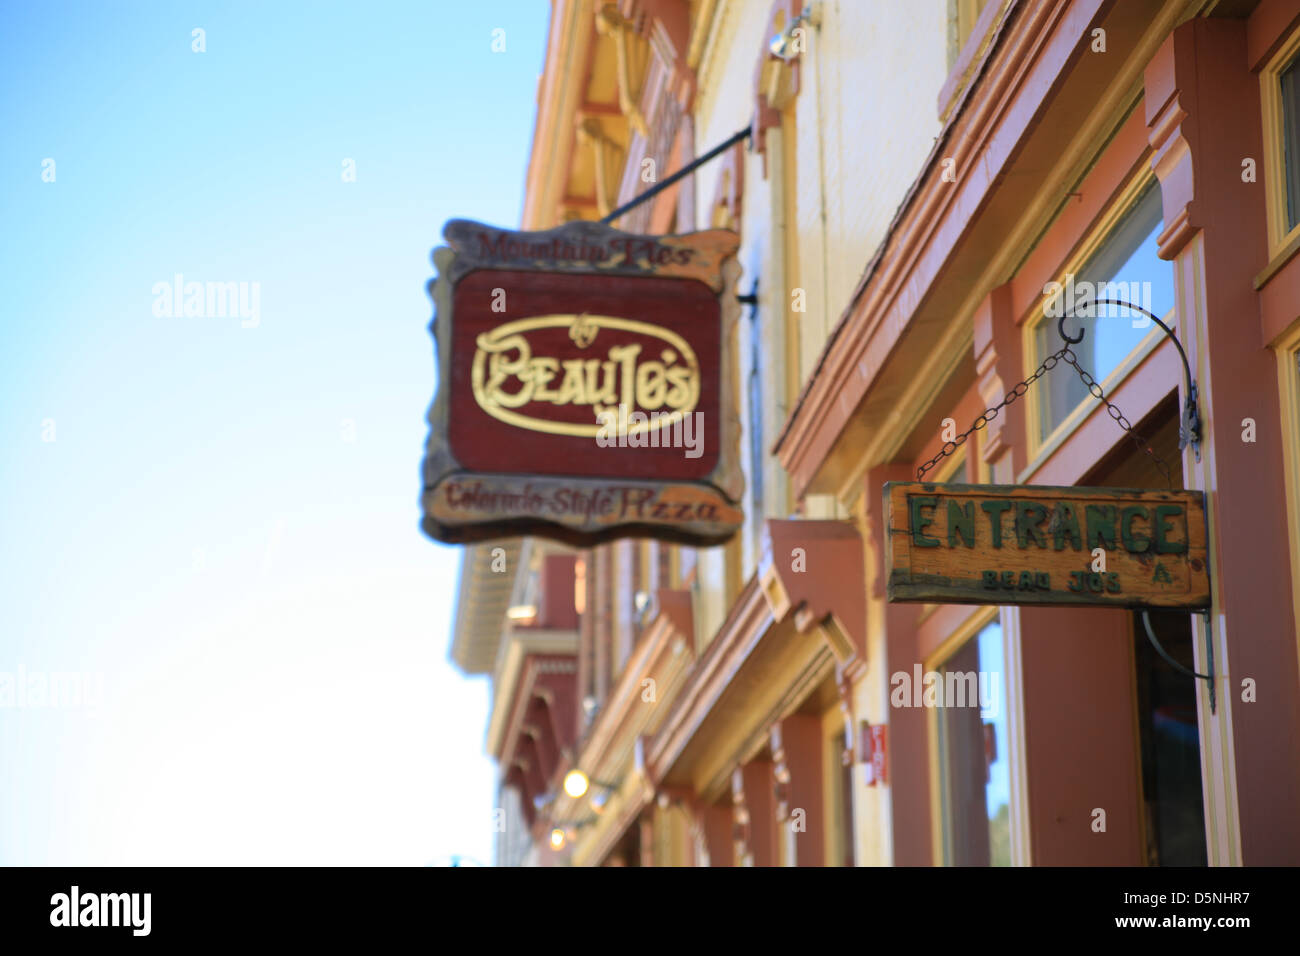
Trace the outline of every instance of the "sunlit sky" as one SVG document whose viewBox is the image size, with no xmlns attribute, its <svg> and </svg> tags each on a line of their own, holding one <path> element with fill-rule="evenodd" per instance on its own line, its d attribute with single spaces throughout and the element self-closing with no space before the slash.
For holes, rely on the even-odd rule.
<svg viewBox="0 0 1300 956">
<path fill-rule="evenodd" d="M 418 532 L 419 467 L 434 379 L 428 254 L 453 216 L 517 226 L 549 11 L 546 2 L 89 3 L 11 2 L 0 6 L 0 257 L 6 286 L 0 311 L 0 686 L 59 672 L 88 675 L 91 705 L 52 707 L 0 695 L 0 864 L 424 864 L 491 857 L 494 775 L 483 750 L 488 683 L 462 677 L 447 660 L 459 554 Z M 190 282 L 259 283 L 259 317 L 156 315 L 153 287 L 180 274 Z M 193 52 L 194 28 L 203 28 L 206 52 Z M 343 182 L 344 160 L 355 160 L 356 182 Z M 496 28 L 504 29 L 505 52 L 491 50 Z"/>
</svg>

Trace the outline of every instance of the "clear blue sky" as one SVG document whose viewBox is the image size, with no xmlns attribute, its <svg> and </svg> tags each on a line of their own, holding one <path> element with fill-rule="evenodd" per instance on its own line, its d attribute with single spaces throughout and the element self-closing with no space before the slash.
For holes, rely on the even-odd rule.
<svg viewBox="0 0 1300 956">
<path fill-rule="evenodd" d="M 419 466 L 434 381 L 428 254 L 452 216 L 517 225 L 549 11 L 545 2 L 16 3 L 0 6 L 0 251 L 5 287 L 0 313 L 0 675 L 79 673 L 102 682 L 102 697 L 91 707 L 0 706 L 0 864 L 430 863 L 457 854 L 489 859 L 494 779 L 483 749 L 488 685 L 464 679 L 446 661 L 459 555 L 418 532 Z M 235 317 L 158 317 L 152 287 L 181 273 L 186 281 L 259 283 L 261 315 L 255 328 Z M 192 29 L 205 29 L 206 53 L 192 52 Z M 505 29 L 505 53 L 492 52 L 493 29 Z M 355 160 L 356 182 L 342 182 L 343 160 Z M 42 182 L 44 159 L 54 159 L 55 182 Z"/>
</svg>

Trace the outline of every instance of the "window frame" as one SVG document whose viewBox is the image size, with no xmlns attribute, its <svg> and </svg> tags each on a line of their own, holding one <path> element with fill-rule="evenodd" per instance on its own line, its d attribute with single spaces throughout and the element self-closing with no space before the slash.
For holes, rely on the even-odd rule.
<svg viewBox="0 0 1300 956">
<path fill-rule="evenodd" d="M 1274 348 L 1278 363 L 1284 467 L 1285 496 L 1288 515 L 1289 547 L 1291 562 L 1293 614 L 1295 622 L 1297 647 L 1300 651 L 1300 321 L 1296 321 L 1288 331 L 1276 341 Z"/>
<path fill-rule="evenodd" d="M 1105 209 L 1094 221 L 1082 239 L 1053 275 L 1052 281 L 1064 283 L 1066 274 L 1076 274 L 1105 244 L 1148 187 L 1160 188 L 1156 174 L 1144 161 L 1128 178 Z M 1060 422 L 1045 434 L 1045 397 L 1042 390 L 1031 385 L 1025 396 L 1028 464 L 1017 481 L 1034 472 L 1101 404 L 1089 396 L 1068 412 Z M 1159 326 L 1152 322 L 1147 333 L 1118 365 L 1097 382 L 1108 396 L 1164 341 Z M 1038 353 L 1038 334 L 1043 325 L 1058 321 L 1043 314 L 1045 296 L 1039 296 L 1021 320 L 1023 365 L 1026 378 L 1036 370 L 1046 356 Z M 1160 319 L 1177 332 L 1177 304 Z M 1058 364 L 1055 375 L 1073 371 Z M 1177 300 L 1177 278 L 1175 272 L 1174 291 Z M 1176 265 L 1170 260 L 1169 267 L 1173 273 Z"/>
<path fill-rule="evenodd" d="M 1284 120 L 1282 114 L 1281 75 L 1300 55 L 1300 28 L 1296 28 L 1260 71 L 1262 120 L 1264 143 L 1264 179 L 1267 213 L 1268 246 L 1270 262 L 1300 241 L 1300 221 L 1293 227 L 1287 227 L 1287 205 L 1285 165 Z"/>
<path fill-rule="evenodd" d="M 927 708 L 926 718 L 929 762 L 929 786 L 931 809 L 931 836 L 932 864 L 937 867 L 949 866 L 945 858 L 947 822 L 944 805 L 943 770 L 941 765 L 939 717 L 940 707 Z M 994 604 L 975 608 L 936 649 L 922 660 L 922 672 L 938 671 L 968 641 L 975 638 L 992 620 L 999 619 L 1002 608 Z M 1002 635 L 1003 647 L 1003 661 L 1007 660 L 1007 631 L 1003 621 Z M 1002 691 L 1007 697 L 1007 706 L 1010 707 L 1009 691 L 1004 673 Z M 1008 761 L 1013 752 L 1009 748 Z"/>
</svg>

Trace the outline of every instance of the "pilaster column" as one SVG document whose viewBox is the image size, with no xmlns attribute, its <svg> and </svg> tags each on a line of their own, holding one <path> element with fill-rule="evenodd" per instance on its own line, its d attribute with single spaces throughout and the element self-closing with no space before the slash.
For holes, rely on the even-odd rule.
<svg viewBox="0 0 1300 956">
<path fill-rule="evenodd" d="M 1300 860 L 1300 697 L 1287 539 L 1279 387 L 1275 360 L 1259 339 L 1259 300 L 1251 279 L 1268 262 L 1264 182 L 1242 182 L 1243 159 L 1264 159 L 1259 80 L 1248 68 L 1246 20 L 1197 18 L 1172 31 L 1145 71 L 1145 108 L 1154 167 L 1161 184 L 1165 227 L 1159 238 L 1159 255 L 1175 262 L 1177 328 L 1198 385 L 1203 437 L 1199 460 L 1188 447 L 1182 457 L 1187 486 L 1206 491 L 1213 590 L 1212 635 L 1217 683 L 1217 712 L 1211 715 L 1204 681 L 1197 684 L 1209 862 L 1218 865 L 1279 865 Z M 1205 624 L 1198 615 L 1193 621 L 1196 670 L 1206 671 Z M 1242 442 L 1242 422 L 1249 417 L 1256 423 L 1256 442 Z M 1242 682 L 1256 681 L 1255 701 L 1242 702 Z"/>
</svg>

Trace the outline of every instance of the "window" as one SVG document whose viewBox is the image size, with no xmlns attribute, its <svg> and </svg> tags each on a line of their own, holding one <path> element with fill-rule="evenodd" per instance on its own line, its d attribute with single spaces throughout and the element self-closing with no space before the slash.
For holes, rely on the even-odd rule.
<svg viewBox="0 0 1300 956">
<path fill-rule="evenodd" d="M 1296 31 L 1281 47 L 1268 65 L 1261 70 L 1261 96 L 1265 152 L 1263 172 L 1267 202 L 1270 257 L 1278 257 L 1300 234 L 1300 31 Z"/>
<path fill-rule="evenodd" d="M 1147 860 L 1149 865 L 1180 866 L 1205 866 L 1208 862 L 1203 808 L 1196 681 L 1175 670 L 1157 654 L 1147 638 L 1141 613 L 1134 613 L 1135 639 L 1134 643 Z M 1194 669 L 1192 633 L 1201 623 L 1187 613 L 1150 611 L 1152 630 L 1166 652 L 1188 669 Z"/>
<path fill-rule="evenodd" d="M 1064 311 L 1066 331 L 1073 336 L 1084 331 L 1083 342 L 1072 346 L 1080 365 L 1100 383 L 1113 374 L 1146 337 L 1155 333 L 1154 323 L 1140 312 L 1098 300 L 1128 301 L 1155 314 L 1169 325 L 1175 299 L 1173 265 L 1157 256 L 1157 239 L 1162 229 L 1161 194 L 1157 183 L 1152 177 L 1077 270 L 1067 272 L 1059 283 L 1059 294 L 1051 297 L 1035 330 L 1034 367 L 1065 344 L 1060 337 L 1058 316 Z M 1083 401 L 1093 401 L 1079 376 L 1067 365 L 1039 380 L 1040 435 L 1050 436 Z"/>
<path fill-rule="evenodd" d="M 1297 626 L 1296 638 L 1300 641 L 1300 322 L 1296 322 L 1276 347 L 1279 365 L 1284 465 L 1287 487 L 1287 507 L 1290 530 L 1290 546 L 1292 577 L 1292 600 Z"/>
<path fill-rule="evenodd" d="M 1284 174 L 1286 209 L 1286 230 L 1289 234 L 1300 222 L 1300 57 L 1296 57 L 1282 72 L 1279 79 L 1282 120 L 1282 139 L 1283 155 L 1282 170 Z"/>
<path fill-rule="evenodd" d="M 996 617 L 936 668 L 936 691 L 942 681 L 941 705 L 936 707 L 940 807 L 942 839 L 942 862 L 951 866 L 1010 866 L 1010 779 L 1006 691 L 1002 629 Z"/>
<path fill-rule="evenodd" d="M 963 484 L 968 481 L 966 466 L 966 448 L 974 443 L 972 438 L 968 438 L 966 443 L 941 462 L 931 473 L 933 477 L 928 476 L 925 480 L 937 483 L 948 483 Z"/>
<path fill-rule="evenodd" d="M 831 808 L 828 838 L 829 853 L 826 865 L 850 867 L 855 866 L 855 842 L 852 816 L 854 767 L 850 746 L 846 741 L 846 730 L 838 705 L 827 714 L 827 723 L 834 729 L 828 738 L 823 758 L 831 772 L 828 779 L 831 785 L 827 794 Z"/>
<path fill-rule="evenodd" d="M 949 0 L 948 37 L 948 68 L 952 68 L 970 36 L 977 21 L 988 0 Z"/>
</svg>

